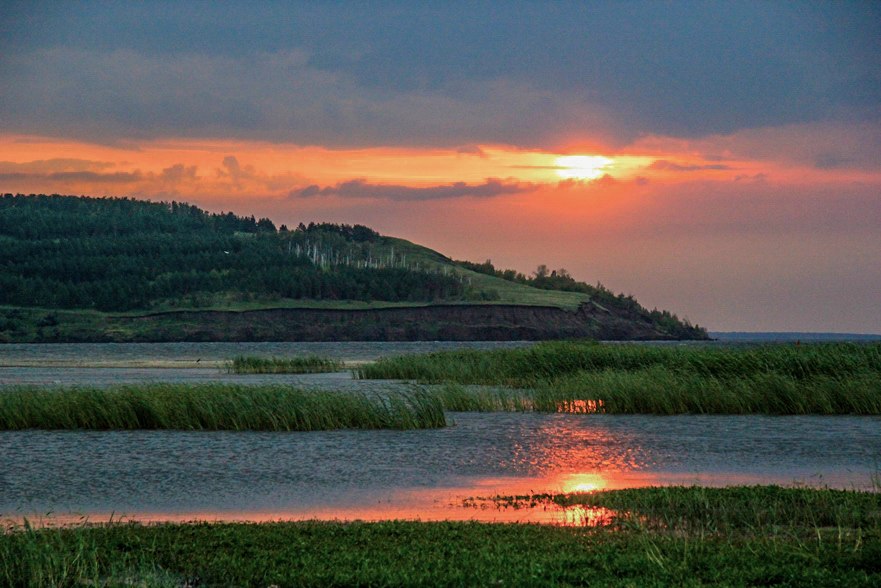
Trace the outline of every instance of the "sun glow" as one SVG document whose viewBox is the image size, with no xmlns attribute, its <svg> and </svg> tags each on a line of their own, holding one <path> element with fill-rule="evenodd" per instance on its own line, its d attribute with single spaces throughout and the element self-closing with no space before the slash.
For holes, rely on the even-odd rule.
<svg viewBox="0 0 881 588">
<path fill-rule="evenodd" d="M 571 474 L 562 479 L 562 490 L 564 493 L 587 492 L 593 492 L 605 489 L 608 484 L 607 480 L 600 474 Z"/>
<path fill-rule="evenodd" d="M 556 172 L 562 179 L 590 180 L 600 178 L 605 172 L 605 168 L 612 164 L 613 160 L 609 158 L 601 156 L 591 156 L 578 155 L 574 156 L 565 156 L 557 157 L 555 161 L 557 167 Z"/>
</svg>

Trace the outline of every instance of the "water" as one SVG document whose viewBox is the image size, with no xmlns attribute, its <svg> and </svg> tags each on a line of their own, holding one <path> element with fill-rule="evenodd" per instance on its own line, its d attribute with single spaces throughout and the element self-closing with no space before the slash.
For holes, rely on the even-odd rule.
<svg viewBox="0 0 881 588">
<path fill-rule="evenodd" d="M 678 416 L 674 417 L 508 413 L 450 413 L 454 426 L 430 431 L 342 431 L 295 433 L 140 431 L 93 432 L 53 431 L 0 432 L 0 512 L 5 517 L 34 516 L 49 512 L 68 516 L 81 513 L 97 519 L 113 514 L 151 520 L 306 518 L 478 518 L 494 520 L 511 515 L 463 508 L 465 498 L 501 494 L 584 490 L 678 483 L 715 485 L 764 483 L 826 485 L 848 488 L 869 488 L 881 455 L 881 417 Z M 524 520 L 536 514 L 519 513 Z"/>
<path fill-rule="evenodd" d="M 239 355 L 266 357 L 299 357 L 316 355 L 340 360 L 357 361 L 374 360 L 381 357 L 456 349 L 497 349 L 529 346 L 534 342 L 475 342 L 420 341 L 416 342 L 255 342 L 233 343 L 103 343 L 47 344 L 0 344 L 0 365 L 77 365 L 85 363 L 115 363 L 161 361 L 175 362 L 216 361 L 230 360 Z"/>
<path fill-rule="evenodd" d="M 509 413 L 449 413 L 449 428 L 424 431 L 239 432 L 125 431 L 104 432 L 54 431 L 0 432 L 0 519 L 40 518 L 52 513 L 48 520 L 66 522 L 85 515 L 91 520 L 126 517 L 143 520 L 389 519 L 464 519 L 585 523 L 594 514 L 548 509 L 508 511 L 464 506 L 469 498 L 540 492 L 560 492 L 666 484 L 796 484 L 869 489 L 881 468 L 881 417 L 654 416 Z M 402 383 L 356 381 L 347 373 L 296 375 L 231 376 L 216 368 L 176 367 L 161 369 L 137 366 L 143 361 L 224 360 L 238 354 L 287 356 L 317 354 L 348 360 L 453 347 L 501 347 L 515 344 L 395 343 L 328 343 L 25 345 L 0 348 L 0 385 L 21 383 L 108 384 L 145 381 L 283 381 L 309 388 L 359 390 L 409 386 Z M 117 367 L 73 367 L 85 359 Z"/>
</svg>

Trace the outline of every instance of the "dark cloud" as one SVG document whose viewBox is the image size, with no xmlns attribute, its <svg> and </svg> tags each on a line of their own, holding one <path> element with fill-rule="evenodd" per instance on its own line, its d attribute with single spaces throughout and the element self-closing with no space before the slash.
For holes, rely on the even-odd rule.
<svg viewBox="0 0 881 588">
<path fill-rule="evenodd" d="M 114 166 L 114 163 L 72 158 L 54 158 L 45 160 L 38 160 L 27 162 L 18 162 L 0 161 L 0 173 L 46 174 L 57 172 L 92 171 L 106 169 Z"/>
<path fill-rule="evenodd" d="M 844 167 L 854 162 L 853 158 L 833 153 L 824 153 L 817 156 L 814 162 L 814 166 L 818 169 L 834 169 Z"/>
<path fill-rule="evenodd" d="M 0 181 L 25 189 L 63 190 L 63 184 L 76 185 L 86 184 L 101 185 L 123 184 L 126 190 L 167 189 L 181 183 L 190 182 L 198 179 L 197 166 L 178 163 L 163 169 L 160 173 L 136 171 L 94 171 L 114 167 L 111 163 L 76 159 L 62 159 L 61 158 L 18 163 L 14 162 L 0 162 Z"/>
<path fill-rule="evenodd" d="M 734 179 L 735 182 L 753 183 L 765 183 L 768 179 L 768 175 L 765 173 L 757 173 L 755 174 L 738 174 Z"/>
<path fill-rule="evenodd" d="M 140 171 L 130 172 L 122 172 L 102 173 L 86 171 L 78 172 L 58 172 L 47 175 L 49 180 L 63 182 L 80 182 L 109 183 L 127 183 L 140 181 L 143 177 Z"/>
<path fill-rule="evenodd" d="M 467 145 L 456 148 L 456 152 L 460 154 L 467 155 L 472 155 L 484 158 L 489 157 L 479 146 L 475 145 Z"/>
<path fill-rule="evenodd" d="M 186 166 L 182 164 L 177 164 L 163 169 L 161 175 L 162 179 L 172 182 L 178 182 L 186 180 L 195 180 L 197 177 L 197 166 Z"/>
<path fill-rule="evenodd" d="M 669 171 L 688 172 L 706 170 L 728 170 L 733 168 L 725 164 L 680 164 L 665 160 L 657 160 L 650 165 L 647 169 Z"/>
<path fill-rule="evenodd" d="M 597 135 L 622 145 L 645 133 L 693 137 L 753 128 L 841 118 L 878 120 L 881 98 L 881 4 L 870 2 L 795 3 L 617 2 L 509 2 L 502 11 L 493 3 L 423 5 L 401 2 L 364 5 L 325 3 L 289 4 L 232 2 L 171 6 L 165 1 L 132 3 L 7 3 L 0 24 L 0 77 L 4 95 L 0 107 L 3 130 L 107 140 L 161 136 L 256 138 L 305 144 L 344 145 L 388 144 L 455 145 L 495 142 L 546 147 L 571 135 Z"/>
<path fill-rule="evenodd" d="M 76 171 L 74 172 L 57 172 L 45 174 L 16 172 L 8 173 L 0 173 L 0 181 L 34 181 L 39 182 L 43 181 L 65 183 L 78 182 L 101 183 L 131 183 L 141 181 L 144 177 L 140 171 L 130 172 L 121 172 L 103 173 L 87 171 Z"/>
<path fill-rule="evenodd" d="M 312 185 L 290 192 L 290 198 L 306 198 L 318 196 L 336 196 L 344 198 L 374 198 L 401 201 L 430 200 L 469 197 L 485 198 L 534 190 L 536 186 L 532 184 L 496 179 L 487 179 L 484 183 L 470 185 L 464 182 L 456 182 L 451 184 L 426 187 L 412 187 L 399 185 L 371 184 L 363 179 L 354 179 L 331 186 L 321 187 L 317 185 Z"/>
</svg>

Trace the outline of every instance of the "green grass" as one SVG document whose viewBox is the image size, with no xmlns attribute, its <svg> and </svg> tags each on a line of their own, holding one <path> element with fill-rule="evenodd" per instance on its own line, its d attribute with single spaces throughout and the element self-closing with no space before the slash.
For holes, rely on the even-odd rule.
<svg viewBox="0 0 881 588">
<path fill-rule="evenodd" d="M 441 402 L 421 391 L 391 393 L 376 395 L 299 390 L 279 385 L 243 386 L 224 384 L 146 384 L 104 388 L 39 389 L 31 387 L 7 388 L 0 395 L 0 430 L 45 429 L 86 429 L 95 430 L 138 429 L 218 430 L 304 431 L 342 429 L 414 429 L 443 427 L 446 423 Z"/>
<path fill-rule="evenodd" d="M 546 342 L 527 348 L 485 351 L 467 350 L 385 358 L 357 369 L 359 378 L 403 379 L 447 384 L 434 392 L 449 410 L 522 410 L 665 414 L 838 414 L 881 415 L 881 344 L 855 344 L 772 345 L 748 347 L 614 345 L 585 342 Z M 494 387 L 487 389 L 464 388 L 471 383 Z"/>
<path fill-rule="evenodd" d="M 502 585 L 506 586 L 589 585 L 616 586 L 734 586 L 757 585 L 818 586 L 877 586 L 881 581 L 881 538 L 878 494 L 754 487 L 711 490 L 699 488 L 648 489 L 553 497 L 566 504 L 602 504 L 635 514 L 610 527 L 593 529 L 511 524 L 391 522 L 373 523 L 312 522 L 257 524 L 168 524 L 149 526 L 133 524 L 41 530 L 21 528 L 0 536 L 0 584 L 14 586 L 140 585 L 145 586 L 340 586 L 344 585 L 425 586 Z"/>
<path fill-rule="evenodd" d="M 344 367 L 342 362 L 333 359 L 315 356 L 288 358 L 264 358 L 252 356 L 238 356 L 226 365 L 227 372 L 238 374 L 283 373 L 301 374 L 306 373 L 316 373 L 340 371 Z"/>
<path fill-rule="evenodd" d="M 533 494 L 521 496 L 498 496 L 488 499 L 498 508 L 534 507 L 552 503 L 564 507 L 603 507 L 616 512 L 612 526 L 655 530 L 672 533 L 723 534 L 749 534 L 797 536 L 806 534 L 811 537 L 832 530 L 851 533 L 881 530 L 881 493 L 830 489 L 788 488 L 773 485 L 712 488 L 696 486 L 656 487 L 567 494 Z"/>
</svg>

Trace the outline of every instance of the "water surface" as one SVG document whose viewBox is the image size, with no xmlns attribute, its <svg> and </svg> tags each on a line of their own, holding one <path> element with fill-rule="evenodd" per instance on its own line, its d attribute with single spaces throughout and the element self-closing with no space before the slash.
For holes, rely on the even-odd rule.
<svg viewBox="0 0 881 588">
<path fill-rule="evenodd" d="M 565 492 L 665 484 L 720 485 L 770 483 L 869 489 L 881 455 L 881 417 L 638 416 L 513 413 L 450 413 L 451 428 L 423 431 L 344 431 L 277 433 L 247 432 L 116 431 L 112 432 L 40 431 L 0 432 L 0 511 L 7 519 L 50 512 L 66 516 L 87 515 L 94 520 L 112 514 L 150 520 L 254 520 L 314 518 L 373 519 L 390 518 L 512 520 L 542 520 L 572 513 L 510 512 L 466 508 L 462 502 L 469 497 L 540 492 Z"/>
</svg>

